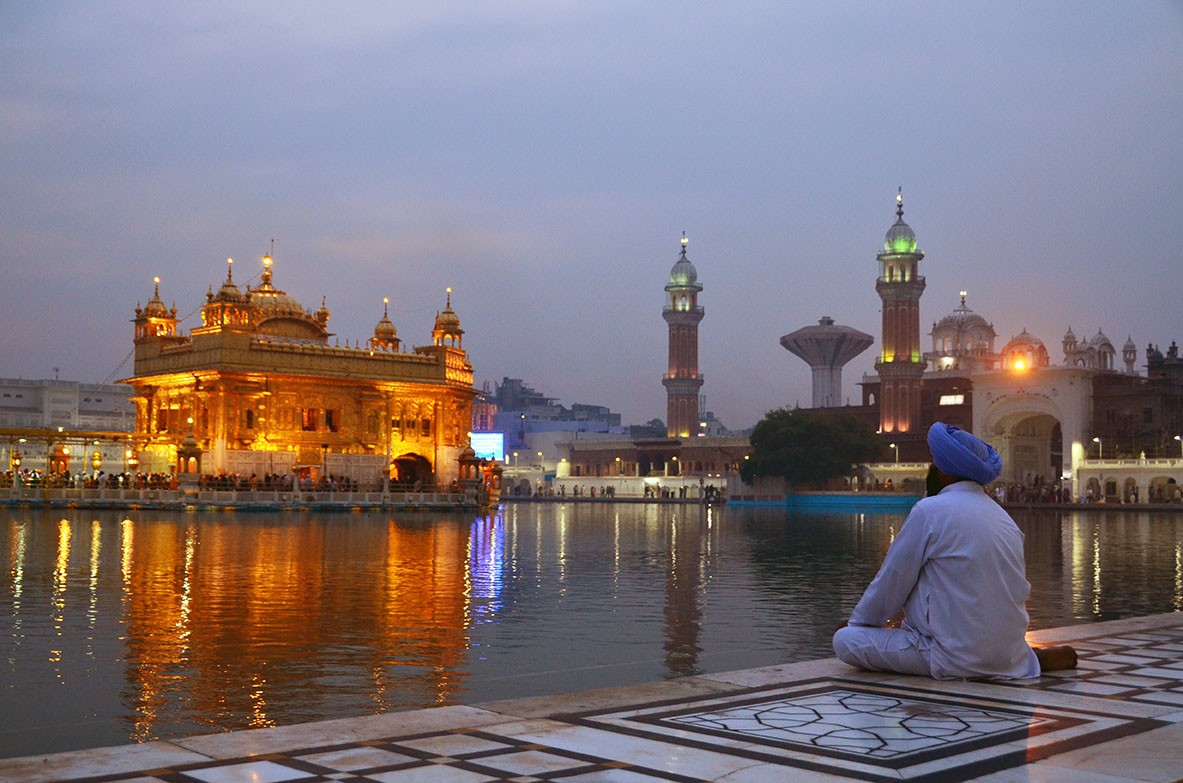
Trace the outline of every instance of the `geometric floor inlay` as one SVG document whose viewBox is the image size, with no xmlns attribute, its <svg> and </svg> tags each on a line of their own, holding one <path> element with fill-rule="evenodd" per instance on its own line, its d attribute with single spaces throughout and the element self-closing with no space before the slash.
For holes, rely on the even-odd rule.
<svg viewBox="0 0 1183 783">
<path fill-rule="evenodd" d="M 940 690 L 825 678 L 723 696 L 688 699 L 621 710 L 583 713 L 565 718 L 588 726 L 799 768 L 829 772 L 871 781 L 959 781 L 1016 766 L 1079 747 L 1145 731 L 1164 724 L 1122 711 L 1122 703 L 1095 701 L 1102 708 L 1085 710 L 1032 705 L 1004 698 L 963 696 Z"/>
<path fill-rule="evenodd" d="M 818 694 L 770 701 L 718 710 L 694 712 L 667 718 L 667 722 L 724 734 L 799 744 L 856 754 L 864 757 L 891 759 L 987 738 L 1041 729 L 1054 721 L 1050 717 L 956 705 L 938 704 L 914 698 L 843 690 L 833 690 Z"/>
</svg>

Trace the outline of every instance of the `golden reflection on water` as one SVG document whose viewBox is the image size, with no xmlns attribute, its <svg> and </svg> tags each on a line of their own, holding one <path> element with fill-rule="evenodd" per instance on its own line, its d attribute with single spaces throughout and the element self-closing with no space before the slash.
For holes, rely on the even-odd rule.
<svg viewBox="0 0 1183 783">
<path fill-rule="evenodd" d="M 21 627 L 22 613 L 22 599 L 24 588 L 24 576 L 26 555 L 26 523 L 17 521 L 12 527 L 9 536 L 10 540 L 9 547 L 11 554 L 8 570 L 11 585 L 14 628 L 18 636 Z"/>
<path fill-rule="evenodd" d="M 1093 559 L 1093 586 L 1092 593 L 1093 597 L 1092 606 L 1092 610 L 1095 615 L 1100 613 L 1102 589 L 1101 548 L 1099 525 L 1093 525 L 1092 553 Z"/>
<path fill-rule="evenodd" d="M 68 570 L 70 553 L 71 527 L 69 520 L 63 518 L 58 523 L 58 538 L 52 590 L 51 604 L 54 645 L 49 651 L 48 658 L 54 666 L 55 677 L 60 681 L 64 680 L 60 665 L 63 653 L 63 625 L 65 621 L 66 595 L 68 584 Z"/>
<path fill-rule="evenodd" d="M 1183 547 L 1177 542 L 1174 549 L 1175 559 L 1175 578 L 1174 583 L 1173 606 L 1175 611 L 1183 611 Z"/>
</svg>

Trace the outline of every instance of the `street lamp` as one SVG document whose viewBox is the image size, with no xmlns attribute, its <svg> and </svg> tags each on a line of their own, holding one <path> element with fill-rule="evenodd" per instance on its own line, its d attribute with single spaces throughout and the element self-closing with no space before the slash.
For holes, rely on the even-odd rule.
<svg viewBox="0 0 1183 783">
<path fill-rule="evenodd" d="M 1180 442 L 1181 453 L 1181 457 L 1183 457 L 1183 435 L 1177 435 L 1172 438 L 1176 441 Z"/>
<path fill-rule="evenodd" d="M 514 460 L 513 464 L 515 468 L 518 464 L 518 462 L 519 452 L 515 451 L 512 454 Z"/>
<path fill-rule="evenodd" d="M 616 474 L 617 476 L 621 475 L 621 458 L 618 456 L 615 457 L 616 469 Z"/>
<path fill-rule="evenodd" d="M 1103 461 L 1103 444 L 1101 438 L 1095 437 L 1092 439 L 1094 443 L 1098 444 L 1098 461 Z"/>
<path fill-rule="evenodd" d="M 897 465 L 899 462 L 899 452 L 898 445 L 892 442 L 889 446 L 894 452 L 894 461 Z"/>
</svg>

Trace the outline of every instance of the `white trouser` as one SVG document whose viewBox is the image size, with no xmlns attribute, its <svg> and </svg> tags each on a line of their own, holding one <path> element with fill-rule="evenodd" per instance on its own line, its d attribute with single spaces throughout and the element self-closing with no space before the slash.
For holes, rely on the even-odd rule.
<svg viewBox="0 0 1183 783">
<path fill-rule="evenodd" d="M 833 637 L 833 649 L 838 658 L 849 665 L 869 670 L 928 676 L 932 676 L 927 653 L 919 647 L 920 636 L 914 630 L 863 626 L 847 626 L 838 630 Z"/>
</svg>

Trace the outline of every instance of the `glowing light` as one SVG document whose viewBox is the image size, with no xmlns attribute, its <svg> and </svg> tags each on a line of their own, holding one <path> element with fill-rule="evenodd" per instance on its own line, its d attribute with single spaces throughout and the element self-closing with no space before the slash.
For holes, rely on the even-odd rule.
<svg viewBox="0 0 1183 783">
<path fill-rule="evenodd" d="M 1014 369 L 1017 371 L 1022 371 L 1026 369 L 1024 359 L 1016 359 L 1014 365 Z"/>
</svg>

